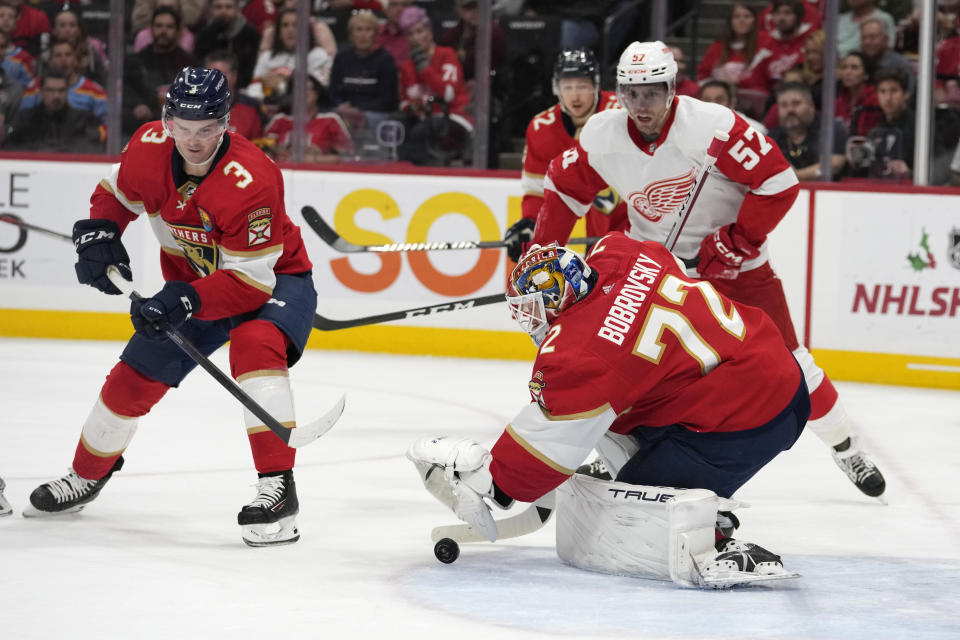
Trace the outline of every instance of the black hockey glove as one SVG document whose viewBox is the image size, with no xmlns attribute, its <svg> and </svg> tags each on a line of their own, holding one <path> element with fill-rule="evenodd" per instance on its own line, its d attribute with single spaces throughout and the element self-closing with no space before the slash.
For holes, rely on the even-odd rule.
<svg viewBox="0 0 960 640">
<path fill-rule="evenodd" d="M 165 284 L 162 290 L 150 298 L 133 301 L 130 310 L 132 322 L 136 331 L 151 339 L 165 338 L 164 330 L 168 328 L 178 328 L 200 310 L 201 301 L 197 292 L 191 284 L 181 281 L 170 281 Z"/>
<path fill-rule="evenodd" d="M 417 73 L 421 73 L 429 64 L 430 60 L 430 56 L 428 51 L 419 47 L 412 47 L 409 52 L 410 57 L 416 68 Z"/>
<path fill-rule="evenodd" d="M 75 222 L 72 235 L 78 256 L 75 268 L 78 280 L 82 284 L 88 284 L 108 294 L 117 295 L 123 293 L 107 278 L 106 271 L 110 265 L 115 266 L 126 280 L 131 281 L 132 277 L 128 255 L 121 241 L 121 231 L 115 222 L 105 219 L 86 219 Z"/>
<path fill-rule="evenodd" d="M 504 238 L 506 245 L 507 254 L 512 261 L 517 262 L 523 253 L 525 248 L 533 239 L 536 222 L 531 218 L 521 218 L 508 229 Z"/>
</svg>

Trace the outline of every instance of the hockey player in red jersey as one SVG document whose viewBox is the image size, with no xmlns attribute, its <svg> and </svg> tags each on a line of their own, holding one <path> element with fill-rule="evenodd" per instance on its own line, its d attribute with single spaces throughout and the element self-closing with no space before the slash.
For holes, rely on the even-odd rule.
<svg viewBox="0 0 960 640">
<path fill-rule="evenodd" d="M 531 239 L 537 216 L 543 204 L 544 180 L 550 161 L 573 145 L 585 123 L 595 113 L 618 106 L 615 92 L 600 90 L 600 66 L 591 50 L 583 48 L 562 51 L 558 54 L 553 71 L 553 91 L 558 100 L 557 104 L 535 115 L 526 128 L 521 185 L 523 190 L 522 203 L 522 218 L 509 229 L 505 237 L 509 257 L 515 262 L 520 256 L 522 243 Z M 586 232 L 588 236 L 599 237 L 613 230 L 626 230 L 626 207 L 614 190 L 606 188 L 597 193 L 591 208 L 586 215 Z"/>
<path fill-rule="evenodd" d="M 794 445 L 809 415 L 809 397 L 802 373 L 771 319 L 759 309 L 731 302 L 708 283 L 687 277 L 682 264 L 659 243 L 635 241 L 616 231 L 599 240 L 586 261 L 570 249 L 536 245 L 517 263 L 508 286 L 508 301 L 515 318 L 540 346 L 529 387 L 533 401 L 512 420 L 489 453 L 476 442 L 453 439 L 421 439 L 408 452 L 426 482 L 432 466 L 440 466 L 454 486 L 452 508 L 471 525 L 496 537 L 496 527 L 486 505 L 474 499 L 471 492 L 505 507 L 513 500 L 532 502 L 564 483 L 593 448 L 599 450 L 619 483 L 708 490 L 726 499 L 778 454 Z M 721 536 L 717 549 L 723 553 L 732 542 Z M 708 519 L 712 543 L 717 510 Z"/>
<path fill-rule="evenodd" d="M 40 486 L 30 495 L 34 516 L 76 512 L 93 500 L 124 460 L 122 455 L 134 434 L 138 422 L 170 388 L 178 385 L 195 365 L 165 334 L 164 327 L 176 327 L 206 355 L 230 341 L 230 370 L 242 389 L 288 428 L 296 427 L 288 369 L 299 359 L 312 326 L 317 301 L 309 260 L 298 229 L 285 213 L 283 180 L 279 168 L 245 138 L 228 133 L 231 96 L 224 75 L 219 70 L 185 67 L 169 87 L 161 119 L 138 128 L 109 176 L 100 181 L 91 198 L 90 218 L 76 222 L 73 235 L 78 254 L 77 279 L 110 294 L 121 294 L 105 275 L 111 264 L 130 280 L 129 258 L 120 238 L 130 221 L 146 217 L 159 242 L 164 287 L 150 298 L 131 304 L 131 319 L 136 330 L 107 379 L 84 425 L 69 474 Z M 289 543 L 299 539 L 295 517 L 299 510 L 293 476 L 295 452 L 246 409 L 244 422 L 259 478 L 257 496 L 237 515 L 244 541 L 252 546 Z"/>
<path fill-rule="evenodd" d="M 690 191 L 717 129 L 729 136 L 676 242 L 674 253 L 688 262 L 697 259 L 696 273 L 733 300 L 761 308 L 769 314 L 802 367 L 811 394 L 812 410 L 810 427 L 829 447 L 837 464 L 864 494 L 879 498 L 885 490 L 884 477 L 859 447 L 854 429 L 831 382 L 796 337 L 781 284 L 769 264 L 766 237 L 789 210 L 799 189 L 795 174 L 776 145 L 727 108 L 673 93 L 677 67 L 669 48 L 660 42 L 632 43 L 622 54 L 617 67 L 619 109 L 602 112 L 590 119 L 575 145 L 551 162 L 545 181 L 545 197 L 533 238 L 533 243 L 565 242 L 576 220 L 587 213 L 597 190 L 607 185 L 615 188 L 627 204 L 631 238 L 664 242 Z"/>
</svg>

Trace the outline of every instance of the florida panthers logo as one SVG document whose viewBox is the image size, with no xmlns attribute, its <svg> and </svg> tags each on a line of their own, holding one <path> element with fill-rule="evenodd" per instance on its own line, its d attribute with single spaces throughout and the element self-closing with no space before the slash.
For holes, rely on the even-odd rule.
<svg viewBox="0 0 960 640">
<path fill-rule="evenodd" d="M 663 216 L 678 213 L 694 185 L 696 173 L 695 168 L 691 167 L 689 171 L 682 175 L 654 181 L 639 191 L 631 192 L 627 198 L 628 203 L 645 218 L 653 222 L 659 221 Z"/>
</svg>

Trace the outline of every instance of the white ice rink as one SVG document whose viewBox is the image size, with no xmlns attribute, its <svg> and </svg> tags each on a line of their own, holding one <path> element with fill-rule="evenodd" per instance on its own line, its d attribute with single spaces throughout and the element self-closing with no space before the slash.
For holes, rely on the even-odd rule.
<svg viewBox="0 0 960 640">
<path fill-rule="evenodd" d="M 144 418 L 127 454 L 125 467 L 85 511 L 58 519 L 23 519 L 19 513 L 35 485 L 64 473 L 70 464 L 81 425 L 122 344 L 0 339 L 0 471 L 17 514 L 0 520 L 0 639 L 111 638 L 406 638 L 463 640 L 477 638 L 770 638 L 854 640 L 960 638 L 960 392 L 838 383 L 848 410 L 862 426 L 866 445 L 886 476 L 888 507 L 861 495 L 835 466 L 825 446 L 810 432 L 742 488 L 737 497 L 753 505 L 738 512 L 742 525 L 738 535 L 782 555 L 786 566 L 803 574 L 799 580 L 722 592 L 681 589 L 670 584 L 587 573 L 562 565 L 552 549 L 553 524 L 528 537 L 495 544 L 464 545 L 457 563 L 443 566 L 433 558 L 430 529 L 455 519 L 425 491 L 403 451 L 418 436 L 444 433 L 470 436 L 489 446 L 528 398 L 529 363 L 310 351 L 292 373 L 300 420 L 314 418 L 346 392 L 347 411 L 329 434 L 299 452 L 296 470 L 302 540 L 291 546 L 253 550 L 241 543 L 235 514 L 254 494 L 255 477 L 236 401 L 199 370 Z M 223 350 L 213 360 L 226 369 Z"/>
</svg>

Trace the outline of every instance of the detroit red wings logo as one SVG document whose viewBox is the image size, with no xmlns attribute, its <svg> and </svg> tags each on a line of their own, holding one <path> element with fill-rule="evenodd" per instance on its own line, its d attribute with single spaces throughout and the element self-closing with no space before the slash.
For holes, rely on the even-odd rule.
<svg viewBox="0 0 960 640">
<path fill-rule="evenodd" d="M 694 185 L 696 173 L 695 168 L 691 167 L 689 171 L 682 175 L 663 179 L 652 182 L 641 190 L 632 192 L 627 196 L 627 200 L 632 207 L 650 221 L 655 222 L 661 219 L 665 215 L 677 213 L 680 209 Z"/>
</svg>

